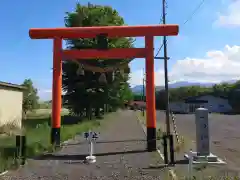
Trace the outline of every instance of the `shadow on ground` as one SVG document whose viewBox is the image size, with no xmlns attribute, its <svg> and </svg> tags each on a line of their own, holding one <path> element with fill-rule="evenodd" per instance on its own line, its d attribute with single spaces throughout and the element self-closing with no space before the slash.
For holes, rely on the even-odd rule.
<svg viewBox="0 0 240 180">
<path fill-rule="evenodd" d="M 176 164 L 186 165 L 189 164 L 189 160 L 187 159 L 184 159 L 180 160 L 176 160 L 175 163 Z"/>
<path fill-rule="evenodd" d="M 87 155 L 88 156 L 90 155 L 88 154 L 72 155 L 67 154 L 63 155 L 45 154 L 47 155 L 42 155 L 33 159 L 38 160 L 85 160 Z M 94 154 L 94 156 L 107 156 L 123 154 L 133 154 L 144 153 L 148 151 L 146 150 L 134 150 L 132 151 L 113 152 L 101 153 Z"/>
<path fill-rule="evenodd" d="M 157 164 L 151 165 L 147 168 L 143 168 L 146 169 L 159 169 L 160 170 L 166 168 L 174 167 L 176 165 L 188 165 L 188 160 L 187 159 L 183 159 L 181 160 L 177 160 L 176 159 L 175 164 Z"/>
<path fill-rule="evenodd" d="M 147 140 L 145 139 L 128 139 L 130 140 L 125 140 L 111 141 L 101 141 L 101 140 L 94 142 L 97 144 L 104 144 L 107 143 L 105 144 L 114 143 L 131 142 L 144 142 Z M 68 141 L 65 145 L 64 143 L 63 146 L 68 146 L 77 145 L 81 145 L 86 144 L 86 141 L 82 141 L 84 142 L 72 143 L 68 143 Z M 80 133 L 79 135 L 81 135 Z"/>
</svg>

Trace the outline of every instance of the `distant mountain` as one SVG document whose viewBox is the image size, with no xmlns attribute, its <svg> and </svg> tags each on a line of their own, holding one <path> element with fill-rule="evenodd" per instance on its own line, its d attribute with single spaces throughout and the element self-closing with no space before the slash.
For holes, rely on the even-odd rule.
<svg viewBox="0 0 240 180">
<path fill-rule="evenodd" d="M 182 81 L 180 81 L 175 83 L 169 84 L 169 88 L 176 88 L 180 87 L 195 86 L 199 86 L 210 87 L 214 85 L 216 83 L 206 83 L 192 82 Z"/>
<path fill-rule="evenodd" d="M 143 85 L 138 85 L 136 86 L 135 86 L 132 88 L 131 89 L 133 93 L 138 94 L 142 94 L 143 90 Z M 165 87 L 163 86 L 157 86 L 155 87 L 157 92 L 158 91 L 159 91 L 163 89 Z M 146 94 L 146 91 L 145 92 Z"/>
<path fill-rule="evenodd" d="M 205 82 L 207 83 L 191 82 L 184 81 L 180 81 L 178 82 L 169 84 L 169 88 L 187 87 L 188 86 L 195 86 L 210 87 L 214 85 L 215 84 L 217 83 L 209 83 Z M 133 86 L 132 91 L 133 93 L 140 94 L 142 93 L 143 86 L 142 85 L 138 85 L 134 87 Z M 164 86 L 156 86 L 156 91 L 160 91 L 160 90 L 164 89 Z M 232 80 L 230 81 L 226 82 L 228 83 L 234 83 L 237 81 Z"/>
<path fill-rule="evenodd" d="M 132 88 L 131 89 L 133 93 L 142 93 L 143 87 L 143 85 L 137 85 Z"/>
</svg>

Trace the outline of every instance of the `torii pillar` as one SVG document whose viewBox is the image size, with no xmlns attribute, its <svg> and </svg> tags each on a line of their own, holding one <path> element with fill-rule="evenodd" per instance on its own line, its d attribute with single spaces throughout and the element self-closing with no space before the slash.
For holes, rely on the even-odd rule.
<svg viewBox="0 0 240 180">
<path fill-rule="evenodd" d="M 97 58 L 102 59 L 118 59 L 141 58 L 146 58 L 146 100 L 147 116 L 146 120 L 147 130 L 147 147 L 148 151 L 156 151 L 156 121 L 155 98 L 154 71 L 154 36 L 174 36 L 178 35 L 179 28 L 178 25 L 153 25 L 151 26 L 114 26 L 92 27 L 83 27 L 61 28 L 34 29 L 30 29 L 29 34 L 32 39 L 53 39 L 53 83 L 52 90 L 53 88 L 52 99 L 52 125 L 51 140 L 52 144 L 60 145 L 61 110 L 62 74 L 62 60 L 76 59 L 78 60 L 85 59 L 93 59 Z M 130 37 L 145 37 L 145 48 L 116 48 L 103 50 L 93 49 L 71 50 L 62 50 L 62 39 L 87 38 L 95 38 L 99 35 L 103 35 L 109 38 Z"/>
</svg>

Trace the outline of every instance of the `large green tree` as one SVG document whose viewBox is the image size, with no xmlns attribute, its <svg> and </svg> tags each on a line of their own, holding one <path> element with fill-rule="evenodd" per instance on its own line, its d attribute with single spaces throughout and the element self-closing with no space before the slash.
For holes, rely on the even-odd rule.
<svg viewBox="0 0 240 180">
<path fill-rule="evenodd" d="M 29 111 L 33 111 L 31 110 L 38 108 L 39 103 L 38 105 L 39 98 L 37 94 L 38 93 L 37 89 L 33 86 L 33 83 L 31 79 L 25 79 L 22 85 L 22 87 L 23 85 L 26 89 L 23 94 L 23 109 L 24 117 L 26 117 L 26 113 Z"/>
<path fill-rule="evenodd" d="M 63 62 L 63 88 L 66 93 L 64 100 L 71 112 L 80 115 L 85 115 L 91 118 L 92 111 L 94 110 L 97 117 L 99 114 L 99 109 L 107 105 L 115 108 L 122 105 L 124 100 L 131 98 L 129 87 L 127 82 L 129 72 L 121 73 L 121 70 L 117 69 L 113 69 L 112 71 L 104 73 L 98 72 L 93 72 L 93 70 L 84 68 L 81 70 L 76 62 L 70 60 Z M 108 6 L 103 6 L 90 4 L 84 5 L 77 3 L 75 11 L 66 13 L 65 22 L 66 27 L 75 27 L 98 26 L 107 26 L 112 25 L 117 26 L 124 25 L 124 21 L 117 11 Z M 122 62 L 127 64 L 125 70 L 129 68 L 128 64 L 132 59 L 120 59 L 116 60 L 112 59 L 105 60 L 99 59 L 93 59 L 91 60 L 82 60 L 78 62 L 85 66 L 105 68 L 108 67 L 118 67 Z M 80 39 L 67 40 L 67 49 L 82 49 L 101 48 L 96 38 L 78 38 Z M 116 38 L 108 39 L 107 37 L 108 48 L 128 48 L 133 46 L 133 40 L 130 38 Z M 107 83 L 98 79 L 103 79 L 105 74 Z"/>
</svg>

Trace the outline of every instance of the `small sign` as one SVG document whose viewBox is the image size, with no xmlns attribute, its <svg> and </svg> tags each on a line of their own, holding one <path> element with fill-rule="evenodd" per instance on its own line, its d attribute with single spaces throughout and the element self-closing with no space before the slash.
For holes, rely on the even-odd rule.
<svg viewBox="0 0 240 180">
<path fill-rule="evenodd" d="M 99 138 L 99 134 L 101 133 L 92 132 L 90 131 L 88 132 L 84 132 L 83 134 L 84 138 L 90 140 L 90 141 L 95 140 Z"/>
<path fill-rule="evenodd" d="M 86 140 L 89 144 L 90 146 L 89 150 L 90 148 L 89 156 L 86 157 L 86 160 L 90 163 L 94 163 L 96 162 L 96 158 L 97 157 L 93 156 L 94 148 L 94 144 L 97 138 L 99 138 L 99 134 L 101 133 L 98 133 L 90 131 L 88 132 L 84 132 L 83 135 Z"/>
<path fill-rule="evenodd" d="M 93 132 L 92 137 L 93 139 L 97 139 L 99 137 L 97 133 L 95 132 Z"/>
<path fill-rule="evenodd" d="M 89 137 L 89 133 L 88 132 L 84 132 L 84 138 L 88 139 L 87 138 Z"/>
</svg>

